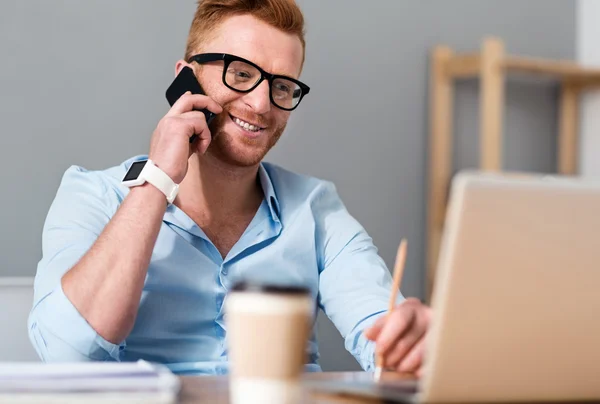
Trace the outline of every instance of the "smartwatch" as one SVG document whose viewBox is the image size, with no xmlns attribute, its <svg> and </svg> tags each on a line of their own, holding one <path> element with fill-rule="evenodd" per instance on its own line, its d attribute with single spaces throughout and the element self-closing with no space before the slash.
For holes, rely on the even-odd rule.
<svg viewBox="0 0 600 404">
<path fill-rule="evenodd" d="M 122 184 L 128 187 L 140 186 L 147 182 L 149 183 L 162 192 L 166 197 L 169 204 L 172 204 L 176 197 L 180 186 L 174 182 L 170 177 L 159 168 L 149 159 L 145 160 L 137 161 L 132 164 L 122 181 Z"/>
</svg>

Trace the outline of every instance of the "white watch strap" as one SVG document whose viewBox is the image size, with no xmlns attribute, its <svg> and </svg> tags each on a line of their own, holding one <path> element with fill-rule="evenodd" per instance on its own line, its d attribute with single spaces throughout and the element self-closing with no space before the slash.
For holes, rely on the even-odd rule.
<svg viewBox="0 0 600 404">
<path fill-rule="evenodd" d="M 140 175 L 144 179 L 149 183 L 164 193 L 169 203 L 173 203 L 177 195 L 179 186 L 165 173 L 150 160 L 148 160 L 144 166 Z"/>
</svg>

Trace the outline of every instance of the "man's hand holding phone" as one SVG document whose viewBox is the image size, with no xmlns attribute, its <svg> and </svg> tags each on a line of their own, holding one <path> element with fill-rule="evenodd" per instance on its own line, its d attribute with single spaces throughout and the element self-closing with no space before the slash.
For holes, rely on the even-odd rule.
<svg viewBox="0 0 600 404">
<path fill-rule="evenodd" d="M 222 107 L 206 95 L 187 92 L 173 104 L 169 111 L 159 122 L 152 136 L 150 147 L 149 158 L 177 184 L 181 183 L 187 172 L 188 160 L 195 148 L 203 154 L 209 146 L 211 139 L 211 134 L 206 121 L 206 115 L 200 110 L 207 109 L 216 114 L 222 113 Z M 194 143 L 190 144 L 190 138 L 195 135 L 199 137 Z"/>
</svg>

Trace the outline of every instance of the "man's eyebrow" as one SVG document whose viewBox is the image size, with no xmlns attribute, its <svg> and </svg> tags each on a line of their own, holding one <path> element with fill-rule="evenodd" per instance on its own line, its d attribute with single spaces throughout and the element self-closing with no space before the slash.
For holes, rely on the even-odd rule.
<svg viewBox="0 0 600 404">
<path fill-rule="evenodd" d="M 273 71 L 272 74 L 280 76 L 283 76 L 295 79 L 297 80 L 297 77 L 295 75 L 286 73 L 284 72 L 277 71 Z"/>
<path fill-rule="evenodd" d="M 297 77 L 293 74 L 288 73 L 281 70 L 275 70 L 271 71 L 265 70 L 272 74 L 276 75 L 289 77 L 292 78 L 297 79 Z M 262 66 L 261 67 L 262 69 Z"/>
</svg>

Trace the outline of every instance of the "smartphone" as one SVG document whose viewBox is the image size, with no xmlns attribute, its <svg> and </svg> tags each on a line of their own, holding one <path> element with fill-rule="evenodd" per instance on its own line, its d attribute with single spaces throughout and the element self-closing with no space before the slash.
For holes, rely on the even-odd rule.
<svg viewBox="0 0 600 404">
<path fill-rule="evenodd" d="M 166 97 L 171 107 L 185 92 L 189 91 L 193 94 L 205 94 L 192 69 L 186 66 L 180 72 L 166 91 Z M 202 109 L 201 112 L 203 112 L 206 118 L 207 125 L 209 125 L 216 115 L 207 109 Z M 198 136 L 195 133 L 190 139 L 190 143 L 194 142 Z"/>
</svg>

